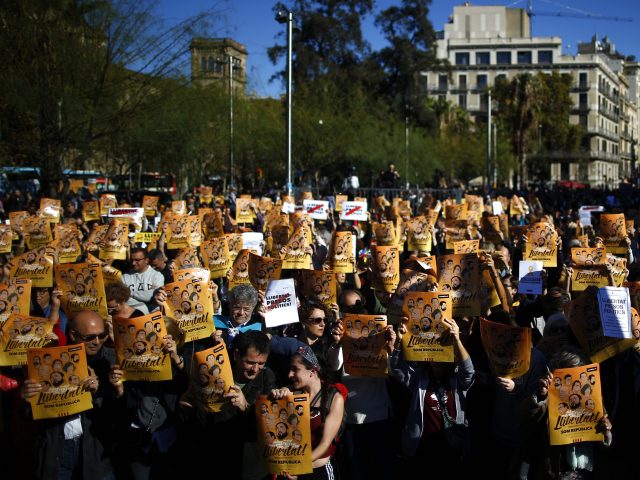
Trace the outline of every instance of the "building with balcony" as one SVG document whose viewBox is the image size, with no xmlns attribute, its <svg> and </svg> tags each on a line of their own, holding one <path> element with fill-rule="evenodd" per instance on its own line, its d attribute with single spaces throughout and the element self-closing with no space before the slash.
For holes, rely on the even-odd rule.
<svg viewBox="0 0 640 480">
<path fill-rule="evenodd" d="M 191 61 L 191 77 L 192 83 L 203 86 L 215 83 L 222 85 L 228 92 L 231 87 L 236 94 L 245 95 L 247 83 L 246 69 L 248 52 L 243 45 L 229 38 L 194 38 L 190 43 Z"/>
<path fill-rule="evenodd" d="M 573 78 L 572 98 L 574 105 L 570 122 L 584 127 L 585 135 L 580 152 L 544 152 L 545 157 L 551 160 L 550 180 L 568 180 L 588 183 L 594 186 L 611 185 L 622 177 L 632 175 L 634 143 L 638 138 L 638 102 L 640 95 L 640 73 L 637 63 L 627 61 L 606 38 L 600 41 L 595 37 L 589 42 L 579 45 L 576 56 L 563 54 L 561 37 L 532 37 L 530 18 L 527 10 L 500 6 L 473 6 L 466 3 L 455 8 L 443 31 L 438 32 L 437 58 L 448 61 L 450 68 L 420 72 L 421 90 L 429 96 L 446 100 L 467 110 L 473 119 L 486 122 L 488 107 L 487 92 L 499 78 L 510 79 L 521 73 L 551 73 L 570 74 Z"/>
</svg>

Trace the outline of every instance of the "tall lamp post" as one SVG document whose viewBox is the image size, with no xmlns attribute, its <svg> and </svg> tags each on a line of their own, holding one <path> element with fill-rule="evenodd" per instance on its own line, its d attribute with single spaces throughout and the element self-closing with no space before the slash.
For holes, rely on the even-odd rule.
<svg viewBox="0 0 640 480">
<path fill-rule="evenodd" d="M 492 120 L 492 93 L 490 89 L 488 91 L 488 99 L 487 135 L 486 158 L 486 191 L 489 192 L 491 187 L 491 148 L 492 144 L 491 140 Z"/>
<path fill-rule="evenodd" d="M 287 124 L 286 128 L 287 150 L 287 191 L 290 196 L 293 190 L 292 179 L 292 43 L 293 21 L 293 12 L 285 9 L 280 9 L 276 15 L 276 21 L 281 24 L 287 23 L 287 86 L 286 90 L 287 102 Z"/>
<path fill-rule="evenodd" d="M 228 57 L 229 69 L 229 86 L 228 84 L 229 92 L 229 187 L 234 187 L 234 156 L 233 143 L 234 139 L 233 118 L 233 58 L 230 54 Z"/>
</svg>

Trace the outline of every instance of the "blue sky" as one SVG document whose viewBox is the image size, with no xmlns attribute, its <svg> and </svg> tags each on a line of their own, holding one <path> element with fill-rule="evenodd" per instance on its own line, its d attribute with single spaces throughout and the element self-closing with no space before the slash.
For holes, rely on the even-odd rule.
<svg viewBox="0 0 640 480">
<path fill-rule="evenodd" d="M 221 13 L 213 19 L 212 36 L 233 38 L 246 46 L 249 53 L 248 62 L 249 89 L 260 96 L 280 96 L 284 91 L 284 87 L 279 81 L 269 82 L 272 75 L 283 68 L 285 64 L 273 66 L 267 56 L 267 49 L 276 43 L 276 35 L 286 27 L 277 23 L 272 12 L 273 0 L 159 0 L 157 14 L 170 25 L 207 8 Z M 617 50 L 626 55 L 635 55 L 640 60 L 640 35 L 638 31 L 640 24 L 640 2 L 636 0 L 533 0 L 534 12 L 587 13 L 626 18 L 632 18 L 633 22 L 609 21 L 600 19 L 541 16 L 534 16 L 532 20 L 532 32 L 534 36 L 560 36 L 563 40 L 563 52 L 575 54 L 578 41 L 588 41 L 596 32 L 599 37 L 607 36 L 615 43 Z M 436 30 L 441 30 L 452 12 L 454 6 L 463 4 L 463 0 L 432 0 L 430 18 Z M 379 49 L 386 43 L 373 24 L 373 15 L 363 19 L 363 30 L 365 37 L 373 49 Z M 527 1 L 475 0 L 472 5 L 500 5 L 526 8 Z M 400 4 L 400 0 L 375 0 L 375 12 Z"/>
</svg>

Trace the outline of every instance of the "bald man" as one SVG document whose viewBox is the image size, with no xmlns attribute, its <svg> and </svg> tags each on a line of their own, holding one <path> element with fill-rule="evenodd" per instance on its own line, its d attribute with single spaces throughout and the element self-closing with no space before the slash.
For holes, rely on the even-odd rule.
<svg viewBox="0 0 640 480">
<path fill-rule="evenodd" d="M 92 393 L 93 405 L 92 409 L 73 416 L 36 422 L 38 440 L 34 443 L 42 451 L 36 452 L 33 476 L 37 478 L 76 478 L 109 479 L 114 478 L 109 453 L 110 447 L 113 443 L 112 420 L 115 414 L 115 394 L 109 384 L 108 377 L 111 367 L 115 362 L 115 355 L 112 349 L 104 347 L 108 332 L 105 321 L 94 311 L 83 311 L 77 313 L 68 323 L 68 337 L 70 345 L 84 343 L 89 373 L 89 377 L 81 379 L 86 389 Z M 41 392 L 42 386 L 34 380 L 25 380 L 22 390 L 23 399 L 27 400 Z"/>
</svg>

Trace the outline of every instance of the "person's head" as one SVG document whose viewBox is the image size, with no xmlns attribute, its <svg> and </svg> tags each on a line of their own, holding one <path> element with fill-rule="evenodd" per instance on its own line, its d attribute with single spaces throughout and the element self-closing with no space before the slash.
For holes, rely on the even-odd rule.
<svg viewBox="0 0 640 480">
<path fill-rule="evenodd" d="M 560 402 L 558 405 L 558 413 L 559 415 L 563 415 L 567 413 L 568 407 L 567 403 L 563 402 Z"/>
<path fill-rule="evenodd" d="M 296 429 L 292 431 L 292 438 L 294 442 L 301 443 L 302 441 L 302 434 L 300 430 Z"/>
<path fill-rule="evenodd" d="M 123 310 L 125 305 L 130 297 L 130 289 L 122 283 L 116 282 L 117 283 L 112 283 L 106 286 L 105 291 L 107 302 L 108 313 L 113 316 L 118 316 Z"/>
<path fill-rule="evenodd" d="M 148 252 L 149 263 L 155 270 L 162 271 L 166 266 L 166 262 L 167 260 L 163 252 L 159 249 L 153 249 Z"/>
<path fill-rule="evenodd" d="M 297 351 L 292 355 L 290 362 L 290 368 L 288 377 L 293 387 L 297 389 L 303 389 L 308 388 L 315 383 L 320 383 L 321 367 L 317 358 L 310 346 L 306 345 L 299 347 Z"/>
<path fill-rule="evenodd" d="M 585 400 L 585 409 L 589 411 L 593 411 L 595 408 L 595 402 L 593 399 L 589 398 Z"/>
<path fill-rule="evenodd" d="M 234 374 L 234 378 L 241 383 L 246 383 L 256 378 L 262 371 L 266 364 L 270 349 L 270 342 L 268 337 L 265 333 L 255 330 L 251 330 L 246 332 L 240 333 L 236 336 L 233 342 Z"/>
<path fill-rule="evenodd" d="M 567 294 L 558 288 L 554 287 L 549 289 L 548 293 L 545 294 L 542 299 L 542 305 L 543 315 L 545 319 L 549 319 L 552 314 L 562 312 L 564 307 L 570 300 Z"/>
<path fill-rule="evenodd" d="M 575 409 L 579 407 L 581 403 L 581 396 L 578 394 L 571 394 L 569 397 L 569 405 L 571 409 Z"/>
<path fill-rule="evenodd" d="M 248 322 L 251 318 L 254 310 L 259 300 L 258 294 L 256 290 L 253 286 L 246 284 L 241 284 L 233 288 L 229 293 L 228 297 L 231 321 L 236 325 L 240 325 Z"/>
<path fill-rule="evenodd" d="M 147 250 L 143 248 L 137 247 L 131 249 L 130 255 L 130 259 L 132 268 L 135 272 L 142 273 L 148 269 L 149 263 L 149 259 Z"/>
<path fill-rule="evenodd" d="M 306 334 L 309 338 L 314 339 L 322 337 L 329 319 L 328 320 L 329 314 L 328 309 L 321 303 L 313 300 L 309 300 L 301 305 L 297 312 Z"/>
<path fill-rule="evenodd" d="M 575 393 L 580 393 L 581 388 L 581 384 L 580 380 L 575 380 L 572 385 L 572 391 Z"/>
<path fill-rule="evenodd" d="M 77 313 L 69 320 L 68 329 L 68 336 L 72 344 L 84 343 L 87 356 L 94 356 L 99 352 L 108 336 L 108 332 L 104 321 L 99 314 L 93 311 L 82 311 Z"/>
<path fill-rule="evenodd" d="M 280 409 L 279 414 L 279 419 L 284 422 L 287 421 L 288 417 L 288 414 L 286 409 Z"/>
<path fill-rule="evenodd" d="M 338 302 L 341 312 L 356 314 L 367 314 L 366 305 L 366 300 L 360 291 L 355 289 L 347 288 L 342 290 L 338 299 Z"/>
<path fill-rule="evenodd" d="M 303 415 L 304 413 L 304 406 L 300 404 L 296 406 L 296 413 L 299 417 Z"/>
<path fill-rule="evenodd" d="M 298 416 L 294 413 L 292 414 L 290 414 L 287 418 L 287 422 L 294 428 L 299 424 L 299 420 Z"/>
<path fill-rule="evenodd" d="M 281 440 L 286 438 L 288 434 L 288 425 L 284 422 L 278 422 L 276 425 L 276 434 L 277 438 Z"/>
<path fill-rule="evenodd" d="M 146 343 L 143 341 L 137 341 L 133 343 L 134 354 L 139 356 L 144 354 L 145 352 L 146 354 Z"/>
<path fill-rule="evenodd" d="M 265 435 L 265 441 L 266 445 L 272 445 L 274 442 L 276 438 L 276 437 L 275 433 L 271 431 L 267 431 Z"/>
<path fill-rule="evenodd" d="M 50 378 L 51 384 L 52 386 L 56 387 L 61 386 L 64 381 L 64 377 L 62 373 L 63 372 L 55 371 L 50 374 Z"/>
</svg>

